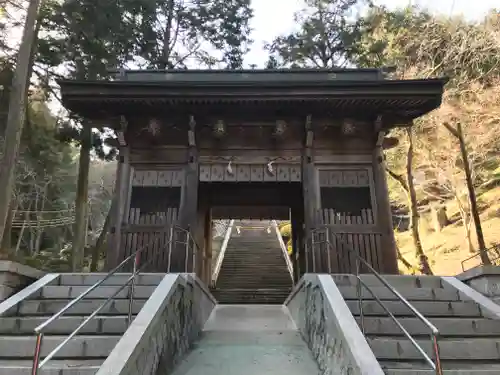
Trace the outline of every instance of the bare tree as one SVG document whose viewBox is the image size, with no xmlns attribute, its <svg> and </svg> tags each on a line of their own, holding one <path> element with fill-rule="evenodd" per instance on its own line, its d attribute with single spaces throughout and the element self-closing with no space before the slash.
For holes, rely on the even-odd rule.
<svg viewBox="0 0 500 375">
<path fill-rule="evenodd" d="M 397 181 L 407 196 L 410 213 L 410 228 L 416 256 L 419 260 L 419 269 L 422 274 L 431 275 L 433 274 L 429 263 L 428 258 L 425 254 L 421 241 L 419 229 L 419 223 L 420 215 L 418 209 L 418 203 L 414 180 L 413 168 L 414 160 L 414 132 L 412 128 L 408 127 L 403 131 L 406 135 L 406 142 L 407 146 L 406 151 L 406 156 L 405 175 L 399 174 L 388 168 L 386 169 L 389 175 Z"/>
<path fill-rule="evenodd" d="M 31 69 L 33 62 L 33 50 L 36 38 L 36 24 L 38 12 L 41 0 L 31 0 L 28 8 L 23 35 L 17 58 L 17 62 L 10 94 L 9 110 L 5 134 L 5 139 L 4 154 L 0 164 L 0 195 L 0 239 L 3 237 L 14 187 L 14 171 L 26 114 L 27 89 L 29 85 Z"/>
</svg>

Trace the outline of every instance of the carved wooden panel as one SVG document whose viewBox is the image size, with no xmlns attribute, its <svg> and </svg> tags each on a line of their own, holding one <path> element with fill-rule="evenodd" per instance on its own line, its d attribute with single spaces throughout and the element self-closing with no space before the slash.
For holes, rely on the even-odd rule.
<svg viewBox="0 0 500 375">
<path fill-rule="evenodd" d="M 259 182 L 263 181 L 264 177 L 264 175 L 262 165 L 252 165 L 251 168 L 251 181 Z"/>
<path fill-rule="evenodd" d="M 264 181 L 268 182 L 277 181 L 277 166 L 275 165 L 273 165 L 271 171 L 269 169 L 267 165 L 265 166 L 264 167 Z"/>
<path fill-rule="evenodd" d="M 142 186 L 142 185 L 144 178 L 144 171 L 138 170 L 134 170 L 134 173 L 132 183 L 133 186 Z"/>
<path fill-rule="evenodd" d="M 367 170 L 361 170 L 359 171 L 358 172 L 358 184 L 361 186 L 368 186 L 370 185 L 369 180 L 369 175 Z"/>
<path fill-rule="evenodd" d="M 277 180 L 280 181 L 286 181 L 286 182 L 290 181 L 290 170 L 289 166 L 279 165 L 278 164 L 277 171 Z"/>
<path fill-rule="evenodd" d="M 301 177 L 301 167 L 297 165 L 290 167 L 290 181 L 293 182 L 300 182 L 302 178 Z"/>
<path fill-rule="evenodd" d="M 171 186 L 172 180 L 172 175 L 171 171 L 159 171 L 158 175 L 158 179 L 157 186 L 164 187 L 166 187 Z"/>
<path fill-rule="evenodd" d="M 132 186 L 140 186 L 149 187 L 153 186 L 170 187 L 175 187 L 182 186 L 183 182 L 183 177 L 184 175 L 182 170 L 134 170 L 132 182 Z"/>
<path fill-rule="evenodd" d="M 250 165 L 239 165 L 237 168 L 237 181 L 251 181 L 251 178 Z"/>
<path fill-rule="evenodd" d="M 142 186 L 157 186 L 158 178 L 158 171 L 150 170 L 152 171 L 144 171 L 144 178 L 142 184 Z"/>
<path fill-rule="evenodd" d="M 231 164 L 231 174 L 228 169 L 228 165 L 224 163 L 212 164 L 200 164 L 199 177 L 201 182 L 220 182 L 224 181 L 229 182 L 271 182 L 275 181 L 282 182 L 301 182 L 301 169 L 300 165 L 292 164 L 273 164 L 270 172 L 267 163 L 259 164 Z"/>
<path fill-rule="evenodd" d="M 199 177 L 200 181 L 205 182 L 207 182 L 211 180 L 211 166 L 209 165 L 201 165 L 199 171 Z"/>
<path fill-rule="evenodd" d="M 367 169 L 319 169 L 319 180 L 320 186 L 325 187 L 365 187 L 370 185 L 369 173 Z"/>
<path fill-rule="evenodd" d="M 224 168 L 222 165 L 218 164 L 215 164 L 211 166 L 211 173 L 210 180 L 214 182 L 217 182 L 224 181 Z"/>
<path fill-rule="evenodd" d="M 223 180 L 229 182 L 233 181 L 237 181 L 237 174 L 234 168 L 231 165 L 231 168 L 228 168 L 226 165 L 224 168 L 224 176 Z"/>
<path fill-rule="evenodd" d="M 179 187 L 183 185 L 184 183 L 184 170 L 173 170 L 172 173 L 172 182 L 171 186 L 174 187 Z"/>
</svg>

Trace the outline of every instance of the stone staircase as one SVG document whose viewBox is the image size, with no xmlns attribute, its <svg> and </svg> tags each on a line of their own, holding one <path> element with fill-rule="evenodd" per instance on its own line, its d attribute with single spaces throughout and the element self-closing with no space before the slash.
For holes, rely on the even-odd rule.
<svg viewBox="0 0 500 375">
<path fill-rule="evenodd" d="M 435 325 L 440 332 L 440 352 L 445 375 L 491 375 L 500 373 L 500 320 L 489 319 L 478 304 L 461 296 L 458 290 L 444 281 L 439 277 L 385 276 L 388 281 L 419 311 Z M 423 359 L 420 354 L 367 290 L 363 290 L 363 301 L 364 322 L 367 340 L 387 375 L 430 375 L 435 373 Z M 433 359 L 429 329 L 418 319 L 372 275 L 363 275 L 363 279 L 429 355 Z M 353 315 L 360 321 L 355 277 L 351 275 L 334 275 L 333 277 Z"/>
<path fill-rule="evenodd" d="M 104 274 L 63 274 L 52 282 L 37 291 L 27 299 L 21 301 L 9 310 L 0 316 L 0 375 L 30 375 L 35 343 L 34 329 L 60 310 L 70 301 L 75 298 L 96 282 L 104 277 Z M 39 371 L 37 375 L 88 375 L 95 374 L 127 328 L 130 287 L 125 287 L 116 297 L 99 315 L 88 323 L 77 336 L 72 339 Z M 78 325 L 121 287 L 131 274 L 116 274 L 78 303 L 60 318 L 47 327 L 42 346 L 42 358 L 60 344 Z M 164 274 L 139 275 L 134 293 L 133 314 L 137 314 L 164 276 Z"/>
<path fill-rule="evenodd" d="M 293 283 L 279 242 L 273 227 L 270 234 L 266 229 L 245 229 L 245 227 L 265 225 L 259 222 L 245 221 L 234 224 L 243 226 L 239 235 L 234 228 L 227 246 L 221 268 L 215 287 L 211 291 L 219 303 L 224 304 L 282 304 L 290 293 Z"/>
</svg>

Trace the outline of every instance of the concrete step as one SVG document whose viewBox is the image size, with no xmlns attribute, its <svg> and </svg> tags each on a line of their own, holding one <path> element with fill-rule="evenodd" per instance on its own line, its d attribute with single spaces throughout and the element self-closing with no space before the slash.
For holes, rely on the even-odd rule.
<svg viewBox="0 0 500 375">
<path fill-rule="evenodd" d="M 62 274 L 59 280 L 59 285 L 74 286 L 82 286 L 86 285 L 90 286 L 103 279 L 107 275 L 104 273 L 91 273 L 93 274 L 83 273 L 79 274 L 75 273 L 73 274 Z M 158 285 L 165 276 L 162 272 L 157 274 L 144 274 L 136 276 L 136 285 Z M 114 286 L 122 286 L 131 277 L 131 273 L 117 273 L 110 277 L 110 278 L 103 282 L 103 286 L 107 285 Z"/>
<path fill-rule="evenodd" d="M 94 375 L 100 367 L 105 359 L 76 360 L 59 360 L 55 359 L 50 361 L 43 368 L 38 371 L 38 375 Z M 0 360 L 0 375 L 32 375 L 32 360 Z"/>
<path fill-rule="evenodd" d="M 441 336 L 450 337 L 448 336 L 459 337 L 500 336 L 500 322 L 495 320 L 482 318 L 477 319 L 473 318 L 447 318 L 430 318 L 431 321 L 439 331 Z M 364 321 L 365 333 L 368 335 L 378 335 L 403 336 L 403 333 L 390 317 L 375 317 L 365 316 Z M 397 319 L 408 331 L 412 335 L 428 335 L 429 331 L 428 327 L 417 318 L 404 317 Z M 357 318 L 359 324 L 361 319 Z"/>
<path fill-rule="evenodd" d="M 261 258 L 255 258 L 250 256 L 234 257 L 228 256 L 230 257 L 224 257 L 223 263 L 231 265 L 235 265 L 246 264 L 257 266 L 258 265 L 264 266 L 285 265 L 286 263 L 284 257 L 276 258 L 263 257 Z"/>
<path fill-rule="evenodd" d="M 291 286 L 292 282 L 290 275 L 287 275 L 287 277 L 277 278 L 254 276 L 253 278 L 250 276 L 246 277 L 242 276 L 230 275 L 221 275 L 216 282 L 221 284 L 228 283 L 226 284 L 236 283 L 266 284 L 267 283 L 287 286 Z"/>
<path fill-rule="evenodd" d="M 442 366 L 444 375 L 494 375 L 500 373 L 500 364 L 496 363 L 484 363 L 473 361 L 442 361 Z M 383 361 L 379 362 L 387 375 L 435 375 L 436 373 L 428 364 L 422 361 L 405 362 Z"/>
<path fill-rule="evenodd" d="M 72 299 L 77 297 L 88 289 L 88 286 L 44 286 L 35 298 L 52 299 Z M 120 286 L 101 286 L 90 293 L 85 297 L 88 299 L 106 299 L 114 295 L 120 288 Z M 156 288 L 156 285 L 137 285 L 134 290 L 134 298 L 145 299 L 149 298 Z M 131 287 L 129 286 L 124 288 L 116 294 L 115 298 L 120 299 L 128 298 Z"/>
<path fill-rule="evenodd" d="M 91 335 L 94 334 L 100 335 L 109 334 L 121 334 L 125 332 L 128 327 L 128 316 L 124 315 L 120 316 L 97 316 L 86 324 L 79 333 Z M 27 334 L 32 335 L 35 328 L 47 320 L 47 317 L 0 317 L 0 335 L 18 335 Z M 88 316 L 62 316 L 46 328 L 46 334 L 71 334 Z"/>
<path fill-rule="evenodd" d="M 439 276 L 421 276 L 399 275 L 382 275 L 385 280 L 391 285 L 397 289 L 400 288 L 410 287 L 419 288 L 442 288 L 446 285 Z M 357 286 L 357 277 L 350 274 L 335 274 L 337 275 L 332 275 L 332 277 L 337 286 Z M 370 274 L 365 274 L 360 276 L 364 283 L 371 287 L 383 286 L 382 282 L 374 275 Z"/>
<path fill-rule="evenodd" d="M 256 264 L 254 265 L 261 264 L 261 265 L 268 264 L 285 264 L 285 260 L 283 256 L 278 256 L 262 255 L 260 256 L 256 254 L 242 254 L 237 256 L 234 254 L 230 254 L 226 253 L 223 262 L 230 264 L 233 263 L 238 264 L 245 263 Z"/>
<path fill-rule="evenodd" d="M 226 279 L 217 280 L 217 286 L 223 289 L 234 289 L 232 288 L 241 289 L 274 289 L 291 288 L 293 285 L 290 279 L 282 282 L 277 282 L 273 280 L 253 280 L 248 280 L 234 279 L 228 278 Z M 236 285 L 242 285 L 241 287 L 237 287 Z"/>
<path fill-rule="evenodd" d="M 53 299 L 49 300 L 26 300 L 21 302 L 16 313 L 21 316 L 50 316 L 61 310 L 71 300 L 65 299 Z M 82 300 L 65 313 L 65 316 L 82 315 L 88 315 L 94 312 L 104 301 L 102 300 Z M 127 315 L 129 307 L 129 300 L 125 299 L 120 300 L 114 300 L 101 310 L 100 315 Z M 132 306 L 133 314 L 138 314 L 147 300 L 148 299 L 134 299 Z"/>
<path fill-rule="evenodd" d="M 460 301 L 461 299 L 458 290 L 438 288 L 423 288 L 401 287 L 402 288 L 397 288 L 398 292 L 404 296 L 408 301 Z M 370 288 L 377 297 L 382 300 L 399 300 L 387 287 L 372 287 Z M 357 299 L 357 288 L 353 286 L 339 286 L 339 289 L 344 299 L 349 300 Z M 366 288 L 362 288 L 362 298 L 369 300 L 374 299 L 371 293 Z"/>
<path fill-rule="evenodd" d="M 84 357 L 93 358 L 104 358 L 108 356 L 121 337 L 121 335 L 111 336 L 106 335 L 102 336 L 95 335 L 89 336 L 82 335 L 75 337 L 66 344 L 54 357 L 59 359 Z M 0 359 L 32 358 L 36 338 L 33 336 L 0 336 Z M 49 335 L 44 338 L 42 348 L 42 358 L 48 354 L 67 338 L 67 336 L 53 336 Z"/>
<path fill-rule="evenodd" d="M 286 285 L 264 284 L 250 284 L 238 283 L 218 284 L 217 282 L 216 286 L 217 288 L 223 290 L 238 289 L 257 290 L 262 289 L 266 289 L 264 288 L 276 290 L 274 289 L 286 290 L 290 290 L 292 289 L 292 285 Z"/>
<path fill-rule="evenodd" d="M 451 302 L 429 301 L 415 301 L 411 304 L 426 317 L 482 317 L 481 307 L 472 301 Z M 387 317 L 387 314 L 375 300 L 363 300 L 363 311 L 366 316 L 374 315 Z M 399 301 L 384 301 L 384 305 L 396 316 L 405 316 L 414 317 L 407 307 Z M 355 315 L 359 315 L 359 306 L 357 300 L 348 300 L 346 302 L 351 311 Z"/>
<path fill-rule="evenodd" d="M 242 272 L 255 272 L 261 274 L 267 274 L 271 272 L 274 274 L 289 274 L 288 269 L 284 261 L 283 264 L 269 265 L 263 265 L 259 267 L 256 265 L 243 263 L 239 264 L 223 264 L 220 272 L 224 271 L 225 272 L 237 273 Z"/>
<path fill-rule="evenodd" d="M 442 339 L 439 341 L 440 351 L 440 357 L 444 360 L 500 360 L 500 337 L 495 338 L 464 338 Z M 379 337 L 366 338 L 375 355 L 378 359 L 399 361 L 406 360 L 420 360 L 422 356 L 407 338 Z M 430 355 L 432 355 L 432 344 L 430 339 L 416 339 L 417 343 Z"/>
<path fill-rule="evenodd" d="M 262 289 L 258 290 L 242 289 L 213 289 L 212 293 L 216 299 L 220 304 L 282 304 L 288 296 L 291 290 L 289 289 Z"/>
<path fill-rule="evenodd" d="M 283 276 L 278 278 L 266 277 L 262 277 L 258 275 L 254 275 L 254 277 L 241 275 L 230 275 L 224 274 L 220 275 L 217 281 L 222 283 L 227 282 L 227 283 L 238 282 L 242 282 L 246 283 L 248 282 L 256 284 L 263 284 L 268 283 L 284 285 L 290 285 L 292 282 L 290 275 Z"/>
</svg>

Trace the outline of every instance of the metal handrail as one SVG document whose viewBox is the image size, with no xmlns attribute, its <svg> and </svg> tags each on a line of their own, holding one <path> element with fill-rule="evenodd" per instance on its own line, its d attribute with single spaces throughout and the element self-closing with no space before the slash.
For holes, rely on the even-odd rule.
<svg viewBox="0 0 500 375">
<path fill-rule="evenodd" d="M 489 257 L 491 262 L 494 264 L 498 261 L 500 260 L 500 244 L 496 244 L 485 250 L 488 255 L 492 254 L 493 256 L 494 257 Z M 480 257 L 480 252 L 476 252 L 476 253 L 463 260 L 462 259 L 461 265 L 463 273 L 464 272 L 466 271 L 465 267 L 465 263 L 475 258 Z M 473 268 L 477 267 L 476 265 L 475 267 L 471 267 Z"/>
<path fill-rule="evenodd" d="M 129 326 L 132 319 L 132 308 L 134 300 L 134 293 L 136 278 L 137 275 L 154 260 L 154 257 L 140 267 L 140 255 L 152 245 L 156 245 L 161 235 L 157 235 L 156 237 L 138 250 L 130 255 L 101 279 L 67 304 L 59 311 L 47 320 L 35 328 L 33 332 L 37 335 L 31 375 L 37 375 L 39 370 L 60 350 L 75 336 L 80 332 L 83 327 L 91 320 L 119 294 L 127 286 L 132 283 L 129 295 L 129 301 L 127 322 Z M 50 325 L 65 314 L 65 313 L 120 270 L 120 269 L 132 259 L 134 259 L 132 275 L 128 278 L 126 282 L 109 297 L 95 310 L 75 329 L 70 333 L 68 337 L 55 348 L 40 362 L 42 344 L 44 335 L 44 330 Z M 191 241 L 193 245 L 192 264 L 193 273 L 196 262 L 196 252 L 199 251 L 199 247 L 189 231 L 177 225 L 171 225 L 169 232 L 169 239 L 165 245 L 158 249 L 158 251 L 165 249 L 168 245 L 169 251 L 168 273 L 170 270 L 170 259 L 173 243 L 180 243 L 186 245 L 185 261 L 186 273 L 187 271 L 189 252 L 189 245 Z M 186 234 L 186 242 L 174 241 L 174 230 L 178 230 Z"/>
<path fill-rule="evenodd" d="M 436 373 L 438 375 L 443 375 L 439 350 L 439 330 L 404 297 L 381 275 L 359 254 L 359 248 L 357 252 L 341 235 L 339 238 L 343 245 L 347 248 L 349 252 L 353 253 L 356 259 L 356 264 L 357 292 L 358 301 L 360 313 L 360 320 L 362 332 L 365 336 L 364 316 L 363 309 L 363 300 L 361 286 L 367 289 L 372 296 L 398 327 Z M 435 360 L 433 361 L 429 356 L 381 300 L 365 282 L 361 279 L 360 272 L 360 262 L 401 302 L 423 323 L 430 329 L 430 333 Z M 314 253 L 314 244 L 319 242 L 314 242 L 314 234 L 320 230 L 325 230 L 325 242 L 328 246 L 334 248 L 329 239 L 330 230 L 328 226 L 324 226 L 311 231 L 312 249 Z M 329 273 L 331 273 L 331 263 L 328 261 Z M 330 252 L 328 249 L 327 253 L 329 256 Z M 337 233 L 333 233 L 335 236 Z"/>
<path fill-rule="evenodd" d="M 212 274 L 211 283 L 212 281 L 212 286 L 215 286 L 218 276 L 220 272 L 225 253 L 231 235 L 235 220 L 233 218 L 229 223 L 228 227 L 227 227 L 223 242 L 222 242 L 220 251 L 219 252 L 214 270 Z"/>
<path fill-rule="evenodd" d="M 281 249 L 287 265 L 288 270 L 293 281 L 294 277 L 294 274 L 293 265 L 291 261 L 290 257 L 288 253 L 286 244 L 284 242 L 280 232 L 278 224 L 276 220 L 272 220 L 272 224 L 274 227 L 280 246 Z"/>
</svg>

